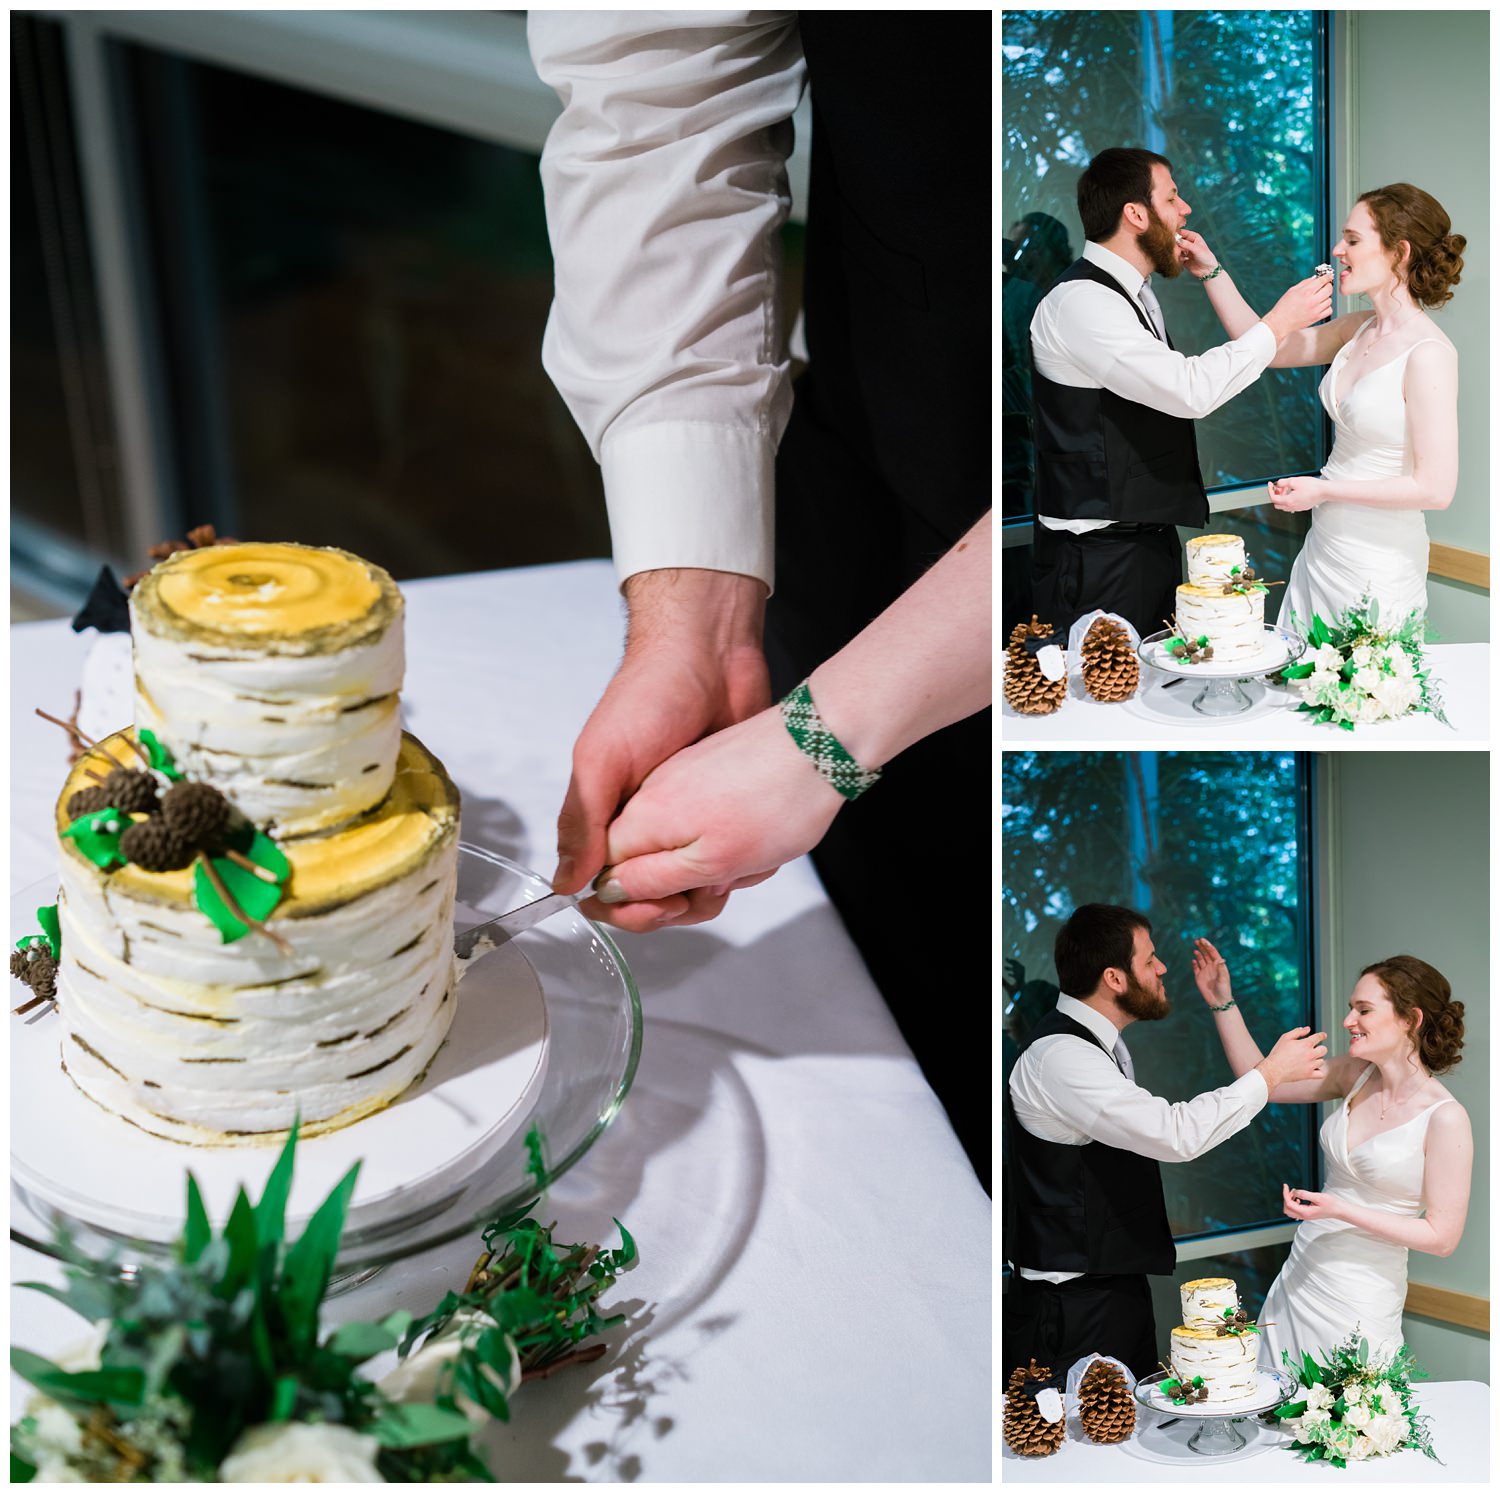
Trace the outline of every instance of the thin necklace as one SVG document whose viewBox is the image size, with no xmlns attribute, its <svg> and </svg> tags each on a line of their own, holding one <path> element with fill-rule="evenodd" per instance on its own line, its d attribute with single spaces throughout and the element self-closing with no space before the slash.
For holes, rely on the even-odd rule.
<svg viewBox="0 0 1500 1493">
<path fill-rule="evenodd" d="M 1399 329 L 1420 314 L 1420 308 L 1413 306 L 1409 313 L 1394 323 L 1382 333 L 1374 334 L 1367 338 L 1367 345 L 1362 351 L 1362 356 L 1367 357 L 1385 340 L 1392 336 Z"/>
<path fill-rule="evenodd" d="M 1398 1099 L 1392 1098 L 1391 1103 L 1397 1107 L 1407 1103 L 1423 1090 L 1431 1080 L 1433 1075 L 1429 1074 L 1410 1094 Z M 1382 1086 L 1379 1092 L 1381 1104 L 1381 1120 L 1385 1120 L 1387 1113 L 1387 1093 L 1382 1079 Z"/>
</svg>

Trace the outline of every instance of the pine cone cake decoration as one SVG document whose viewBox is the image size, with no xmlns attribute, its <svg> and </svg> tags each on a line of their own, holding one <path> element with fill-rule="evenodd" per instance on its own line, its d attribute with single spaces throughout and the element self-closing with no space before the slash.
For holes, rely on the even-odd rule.
<svg viewBox="0 0 1500 1493">
<path fill-rule="evenodd" d="M 1066 675 L 1056 680 L 1049 680 L 1042 672 L 1035 655 L 1027 646 L 1027 639 L 1045 639 L 1053 637 L 1053 627 L 1033 615 L 1030 622 L 1018 622 L 1009 637 L 1004 678 L 1004 695 L 1012 709 L 1021 714 L 1050 714 L 1063 704 L 1067 689 Z"/>
<path fill-rule="evenodd" d="M 1135 1403 L 1123 1373 L 1114 1365 L 1099 1359 L 1085 1373 L 1079 1388 L 1079 1410 L 1081 1425 L 1086 1435 L 1096 1443 L 1109 1444 L 1127 1440 L 1134 1430 L 1136 1418 Z"/>
<path fill-rule="evenodd" d="M 1130 698 L 1138 688 L 1140 672 L 1138 661 L 1127 630 L 1118 623 L 1102 616 L 1090 626 L 1082 644 L 1082 677 L 1087 693 L 1102 703 L 1116 703 Z"/>
<path fill-rule="evenodd" d="M 1045 1381 L 1051 1378 L 1051 1368 L 1039 1367 L 1033 1358 L 1028 1367 L 1017 1366 L 1009 1376 L 1003 1415 L 1003 1433 L 1006 1444 L 1019 1456 L 1048 1456 L 1058 1451 L 1066 1435 L 1066 1416 L 1054 1422 L 1046 1421 L 1038 1411 L 1035 1397 L 1028 1393 L 1025 1386 L 1030 1382 Z"/>
<path fill-rule="evenodd" d="M 102 785 L 105 804 L 116 807 L 127 813 L 154 813 L 157 806 L 158 790 L 156 781 L 151 772 L 116 766 L 108 775 Z"/>
<path fill-rule="evenodd" d="M 126 859 L 147 871 L 159 873 L 184 868 L 193 863 L 196 853 L 193 843 L 175 832 L 159 815 L 135 823 L 125 830 L 120 839 L 120 851 Z"/>
</svg>

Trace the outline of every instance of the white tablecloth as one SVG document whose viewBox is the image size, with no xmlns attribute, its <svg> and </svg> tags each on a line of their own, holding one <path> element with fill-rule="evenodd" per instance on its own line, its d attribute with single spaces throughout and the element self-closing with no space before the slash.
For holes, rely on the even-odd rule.
<svg viewBox="0 0 1500 1493">
<path fill-rule="evenodd" d="M 1002 703 L 1000 737 L 1007 748 L 1141 744 L 1166 749 L 1211 749 L 1265 745 L 1313 750 L 1395 746 L 1418 742 L 1455 747 L 1489 739 L 1489 647 L 1487 643 L 1434 645 L 1428 650 L 1433 676 L 1439 683 L 1451 729 L 1425 713 L 1357 728 L 1352 733 L 1330 725 L 1321 725 L 1296 709 L 1300 698 L 1284 686 L 1267 686 L 1254 709 L 1233 717 L 1186 716 L 1165 721 L 1155 712 L 1156 694 L 1167 682 L 1157 671 L 1143 668 L 1143 690 L 1136 699 L 1104 705 L 1087 696 L 1078 677 L 1069 678 L 1068 696 L 1060 710 L 1041 716 L 1020 715 Z M 1190 698 L 1201 689 L 1195 677 L 1171 687 L 1174 704 Z"/>
<path fill-rule="evenodd" d="M 1174 1465 L 1144 1458 L 1132 1442 L 1103 1447 L 1086 1440 L 1074 1419 L 1069 1419 L 1068 1438 L 1056 1454 L 1045 1458 L 1020 1457 L 1004 1446 L 1000 1476 L 1003 1482 L 1133 1483 L 1253 1483 L 1268 1486 L 1286 1483 L 1317 1483 L 1328 1489 L 1376 1483 L 1487 1483 L 1490 1387 L 1474 1380 L 1415 1385 L 1416 1398 L 1421 1412 L 1431 1418 L 1430 1436 L 1441 1463 L 1409 1450 L 1340 1470 L 1324 1462 L 1307 1463 L 1278 1442 L 1252 1455 L 1197 1456 Z"/>
<path fill-rule="evenodd" d="M 637 1236 L 643 1259 L 608 1298 L 633 1307 L 604 1360 L 525 1387 L 509 1425 L 489 1432 L 490 1462 L 502 1480 L 988 1480 L 991 1468 L 991 1209 L 953 1133 L 805 860 L 732 901 L 714 923 L 622 941 L 646 1011 L 644 1053 L 635 1086 L 614 1126 L 550 1198 L 561 1239 L 611 1241 L 613 1214 Z M 593 562 L 409 583 L 405 723 L 444 760 L 464 795 L 463 836 L 551 874 L 555 816 L 567 782 L 571 744 L 619 658 L 623 619 L 609 565 Z M 90 640 L 55 622 L 12 629 L 12 875 L 17 886 L 50 873 L 56 858 L 49 818 L 66 767 L 63 733 L 32 716 L 34 704 L 66 717 Z M 478 1250 L 477 1236 L 404 1263 L 332 1304 L 334 1317 L 378 1316 L 400 1305 L 421 1312 L 464 1278 Z M 45 1354 L 82 1335 L 84 1323 L 37 1292 L 11 1291 L 12 1341 Z M 48 1260 L 14 1248 L 12 1280 L 57 1278 Z M 954 994 L 956 1031 L 988 1009 L 984 989 Z"/>
</svg>

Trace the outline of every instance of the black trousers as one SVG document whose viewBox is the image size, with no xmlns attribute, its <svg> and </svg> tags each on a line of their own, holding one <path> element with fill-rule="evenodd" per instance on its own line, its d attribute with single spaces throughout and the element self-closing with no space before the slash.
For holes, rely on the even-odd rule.
<svg viewBox="0 0 1500 1493">
<path fill-rule="evenodd" d="M 1127 618 L 1143 638 L 1166 627 L 1175 609 L 1175 589 L 1182 579 L 1181 543 L 1174 525 L 1115 526 L 1082 534 L 1048 529 L 1039 522 L 1034 524 L 1031 573 L 1033 612 L 1063 636 L 1077 618 L 1098 608 Z"/>
<path fill-rule="evenodd" d="M 1064 1375 L 1077 1361 L 1096 1352 L 1122 1361 L 1138 1379 L 1158 1369 L 1159 1356 L 1149 1280 L 1145 1275 L 1086 1275 L 1058 1284 L 1032 1280 L 1013 1273 L 1009 1281 L 1002 1306 L 1002 1374 L 1007 1380 L 1012 1368 L 1032 1361 Z"/>
<path fill-rule="evenodd" d="M 843 808 L 812 857 L 824 886 L 987 1190 L 991 1187 L 991 1015 L 988 995 L 990 848 L 991 713 L 987 709 L 919 741 L 896 759 L 867 793 Z M 767 610 L 767 648 L 774 692 L 780 697 L 843 646 L 960 538 L 902 500 L 821 412 L 811 371 L 799 381 L 796 405 L 777 457 L 777 586 Z M 947 903 L 967 911 L 933 920 L 933 901 Z M 975 519 L 988 497 L 981 489 Z"/>
</svg>

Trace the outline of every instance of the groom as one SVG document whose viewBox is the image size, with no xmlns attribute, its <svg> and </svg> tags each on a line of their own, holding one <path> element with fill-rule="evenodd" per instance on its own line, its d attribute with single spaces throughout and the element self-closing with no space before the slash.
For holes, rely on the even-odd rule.
<svg viewBox="0 0 1500 1493">
<path fill-rule="evenodd" d="M 1247 1126 L 1278 1084 L 1322 1074 L 1325 1035 L 1301 1028 L 1285 1033 L 1262 1063 L 1229 1085 L 1174 1105 L 1134 1084 L 1132 1061 L 1121 1034 L 1133 1022 L 1163 1019 L 1170 1009 L 1148 919 L 1128 908 L 1089 903 L 1076 909 L 1056 937 L 1055 962 L 1060 991 L 1056 1008 L 1026 1035 L 1011 1075 L 1004 1106 L 1003 1251 L 1013 1273 L 1002 1310 L 1003 1374 L 1033 1358 L 1060 1373 L 1094 1351 L 1119 1359 L 1138 1377 L 1156 1370 L 1158 1348 L 1148 1275 L 1172 1275 L 1176 1257 L 1157 1164 L 1194 1160 Z"/>
<path fill-rule="evenodd" d="M 1242 336 L 1193 358 L 1175 351 L 1150 282 L 1153 273 L 1169 279 L 1179 275 L 1198 236 L 1178 242 L 1192 209 L 1179 197 L 1167 158 L 1143 149 L 1109 148 L 1095 156 L 1077 183 L 1077 203 L 1087 241 L 1082 258 L 1063 273 L 1039 305 L 1031 323 L 1033 427 L 1036 461 L 1031 610 L 1064 634 L 1078 616 L 1099 607 L 1127 618 L 1143 637 L 1163 627 L 1173 608 L 1182 565 L 1177 526 L 1204 527 L 1209 517 L 1192 424 L 1255 382 L 1287 336 L 1328 316 L 1333 288 L 1328 277 L 1300 282 Z M 1206 284 L 1224 272 L 1217 266 L 1197 278 Z"/>
</svg>

